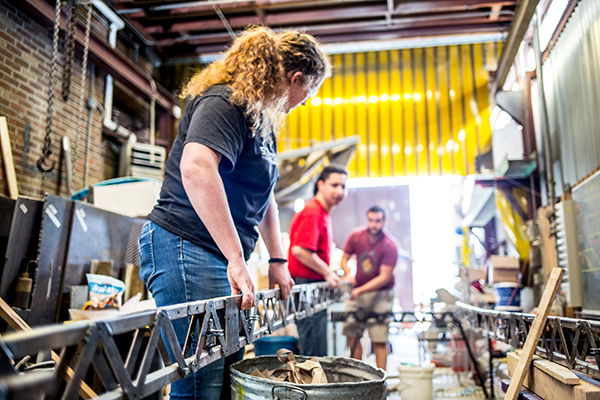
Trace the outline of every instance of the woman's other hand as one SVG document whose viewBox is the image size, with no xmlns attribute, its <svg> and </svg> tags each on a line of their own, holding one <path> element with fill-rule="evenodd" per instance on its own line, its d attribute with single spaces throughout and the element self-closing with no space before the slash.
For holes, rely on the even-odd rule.
<svg viewBox="0 0 600 400">
<path fill-rule="evenodd" d="M 270 263 L 269 268 L 269 286 L 271 289 L 275 287 L 276 283 L 279 287 L 281 295 L 281 300 L 285 300 L 290 295 L 292 287 L 295 283 L 291 276 L 287 267 L 287 263 Z"/>
</svg>

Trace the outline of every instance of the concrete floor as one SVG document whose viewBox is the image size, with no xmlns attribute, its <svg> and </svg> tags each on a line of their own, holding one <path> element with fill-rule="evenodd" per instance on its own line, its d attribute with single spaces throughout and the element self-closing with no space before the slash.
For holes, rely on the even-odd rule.
<svg viewBox="0 0 600 400">
<path fill-rule="evenodd" d="M 404 364 L 425 365 L 430 361 L 433 353 L 442 353 L 451 349 L 439 344 L 434 351 L 426 349 L 424 344 L 419 342 L 416 331 L 412 329 L 391 329 L 390 342 L 393 352 L 389 355 L 387 368 L 389 394 L 388 399 L 393 400 L 402 400 L 402 392 L 406 394 L 415 394 L 409 389 L 403 389 L 397 366 Z M 471 372 L 456 372 L 451 368 L 438 367 L 434 369 L 432 380 L 433 399 L 485 399 L 483 391 L 471 378 Z M 418 386 L 425 389 L 428 385 L 426 377 L 415 381 Z M 371 354 L 366 356 L 364 361 L 375 366 L 375 355 Z M 432 399 L 424 394 L 421 400 Z M 415 397 L 403 400 L 420 400 Z"/>
</svg>

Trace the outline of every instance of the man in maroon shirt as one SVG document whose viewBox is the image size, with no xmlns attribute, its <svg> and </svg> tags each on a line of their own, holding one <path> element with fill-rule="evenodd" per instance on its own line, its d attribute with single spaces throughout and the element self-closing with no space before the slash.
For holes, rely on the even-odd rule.
<svg viewBox="0 0 600 400">
<path fill-rule="evenodd" d="M 346 241 L 341 265 L 348 279 L 353 281 L 354 288 L 351 295 L 351 299 L 347 302 L 346 310 L 355 312 L 359 309 L 368 313 L 386 314 L 392 312 L 394 279 L 393 270 L 397 262 L 398 250 L 395 239 L 383 231 L 386 216 L 384 209 L 378 206 L 373 206 L 367 212 L 367 226 L 356 229 L 352 232 Z M 387 360 L 388 326 L 387 322 L 368 322 L 367 326 L 375 354 L 377 366 L 385 370 Z M 362 347 L 360 340 L 364 331 L 365 324 L 358 321 L 348 321 L 344 324 L 343 333 L 347 336 L 352 358 L 362 359 Z M 348 261 L 352 255 L 356 256 L 357 271 L 356 276 L 352 279 L 348 266 Z"/>
<path fill-rule="evenodd" d="M 314 198 L 306 202 L 304 209 L 293 217 L 290 228 L 290 246 L 288 260 L 288 267 L 291 275 L 297 284 L 327 281 L 335 288 L 339 285 L 340 279 L 337 275 L 329 266 L 330 252 L 333 241 L 330 212 L 334 206 L 340 203 L 344 199 L 347 175 L 347 171 L 343 166 L 335 165 L 329 165 L 323 169 L 314 186 Z M 307 356 L 327 356 L 327 311 L 323 310 L 310 317 L 302 319 L 297 321 L 301 354 Z"/>
</svg>

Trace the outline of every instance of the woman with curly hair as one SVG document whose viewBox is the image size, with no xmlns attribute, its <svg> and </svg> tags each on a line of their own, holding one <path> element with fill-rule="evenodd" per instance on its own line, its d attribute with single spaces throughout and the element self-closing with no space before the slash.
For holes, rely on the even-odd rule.
<svg viewBox="0 0 600 400">
<path fill-rule="evenodd" d="M 246 30 L 234 42 L 222 59 L 214 62 L 191 78 L 181 95 L 188 100 L 174 143 L 166 164 L 165 176 L 158 203 L 150 214 L 139 239 L 140 274 L 159 307 L 163 306 L 230 295 L 242 294 L 241 309 L 249 309 L 255 305 L 255 289 L 246 264 L 258 237 L 257 226 L 266 244 L 270 255 L 269 279 L 271 287 L 278 284 L 282 298 L 287 298 L 294 283 L 289 274 L 280 237 L 278 211 L 273 192 L 278 176 L 276 137 L 286 115 L 316 93 L 323 81 L 330 73 L 330 63 L 314 38 L 308 34 L 292 31 L 276 33 L 265 27 L 254 27 Z M 210 399 L 229 398 L 228 368 L 221 359 L 201 369 L 194 375 L 174 382 L 171 386 L 171 399 Z M 190 320 L 184 318 L 173 322 L 179 342 L 183 346 Z"/>
</svg>

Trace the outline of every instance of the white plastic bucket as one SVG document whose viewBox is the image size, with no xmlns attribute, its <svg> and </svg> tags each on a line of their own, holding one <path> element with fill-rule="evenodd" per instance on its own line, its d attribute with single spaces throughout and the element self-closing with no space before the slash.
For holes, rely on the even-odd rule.
<svg viewBox="0 0 600 400">
<path fill-rule="evenodd" d="M 433 371 L 436 365 L 430 364 L 425 366 L 405 365 L 398 366 L 400 383 L 399 390 L 402 399 L 413 400 L 433 400 Z"/>
<path fill-rule="evenodd" d="M 518 283 L 508 282 L 502 282 L 494 285 L 495 290 L 496 294 L 496 310 L 499 307 L 520 307 L 520 288 Z"/>
</svg>

